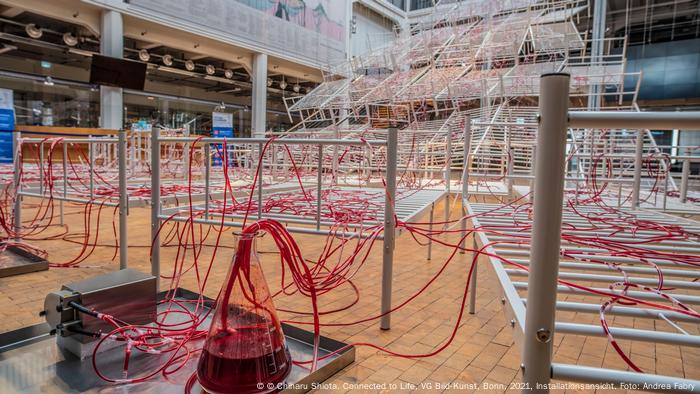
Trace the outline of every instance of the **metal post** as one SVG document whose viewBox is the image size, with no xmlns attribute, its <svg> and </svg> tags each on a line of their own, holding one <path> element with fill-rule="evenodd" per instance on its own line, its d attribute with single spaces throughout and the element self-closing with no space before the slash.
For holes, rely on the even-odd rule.
<svg viewBox="0 0 700 394">
<path fill-rule="evenodd" d="M 664 192 L 662 202 L 663 206 L 663 210 L 664 212 L 667 208 L 667 203 L 668 187 L 670 172 L 668 169 L 664 177 Z"/>
<path fill-rule="evenodd" d="M 67 143 L 63 140 L 62 147 L 62 155 L 63 155 L 62 159 L 63 181 L 63 198 L 65 199 L 67 196 Z M 64 220 L 64 200 L 60 200 L 60 225 L 64 225 L 65 221 Z"/>
<path fill-rule="evenodd" d="M 187 180 L 189 179 L 189 173 L 190 151 L 190 143 L 186 141 L 183 145 L 183 167 L 184 179 Z M 183 133 L 185 137 L 189 137 L 190 134 L 189 129 L 189 124 L 184 129 L 184 133 Z"/>
<path fill-rule="evenodd" d="M 540 118 L 537 140 L 537 162 L 549 164 L 536 167 L 534 216 L 530 257 L 531 264 L 528 279 L 527 307 L 522 361 L 523 369 L 523 380 L 529 387 L 521 392 L 547 392 L 550 391 L 536 385 L 549 383 L 551 375 L 552 339 L 554 332 L 555 310 L 557 290 L 565 169 L 565 156 L 568 119 L 569 74 L 561 73 L 550 73 L 541 76 L 539 108 Z"/>
<path fill-rule="evenodd" d="M 22 163 L 21 146 L 19 141 L 21 136 L 19 131 L 13 132 L 13 146 L 15 150 L 14 165 L 14 174 L 13 178 L 15 189 L 14 219 L 14 224 L 15 238 L 17 242 L 21 242 L 21 232 L 22 228 L 21 213 L 21 203 L 22 199 L 21 194 L 21 181 Z"/>
<path fill-rule="evenodd" d="M 129 203 L 127 189 L 127 149 L 126 130 L 121 129 L 118 133 L 118 144 L 117 148 L 118 156 L 119 195 L 119 247 L 120 269 L 126 269 L 128 264 L 128 206 Z"/>
<path fill-rule="evenodd" d="M 622 204 L 622 182 L 618 183 L 618 196 L 617 207 L 620 208 Z"/>
<path fill-rule="evenodd" d="M 470 145 L 471 135 L 471 119 L 469 115 L 467 115 L 464 120 L 463 140 L 463 162 L 462 185 L 462 195 L 461 206 L 462 218 L 461 225 L 462 237 L 466 232 L 466 218 L 467 210 L 466 206 L 468 201 L 469 166 Z M 460 253 L 463 254 L 465 253 L 464 249 L 466 240 L 462 239 L 460 246 Z"/>
<path fill-rule="evenodd" d="M 38 165 L 39 173 L 39 193 L 43 195 L 44 189 L 44 144 L 42 141 L 39 145 L 40 149 L 39 156 L 39 167 Z"/>
<path fill-rule="evenodd" d="M 452 145 L 451 140 L 452 134 L 448 127 L 448 130 L 446 136 L 446 154 L 445 158 L 446 162 L 445 167 L 445 174 L 444 174 L 446 186 L 445 209 L 444 208 L 445 220 L 445 226 L 448 226 L 447 222 L 449 221 L 450 213 L 450 204 L 451 182 L 451 175 L 452 153 Z"/>
<path fill-rule="evenodd" d="M 210 191 L 210 155 L 210 144 L 206 143 L 204 146 L 205 181 L 204 199 L 205 201 L 205 219 L 209 220 L 210 201 L 209 197 Z M 228 158 L 226 155 L 227 162 L 222 165 L 229 165 Z M 226 152 L 225 148 L 222 152 Z"/>
<path fill-rule="evenodd" d="M 435 202 L 431 203 L 431 207 L 429 215 L 429 233 L 432 233 L 433 227 L 434 216 L 434 212 Z M 431 260 L 432 256 L 432 239 L 429 239 L 428 241 L 427 260 Z"/>
<path fill-rule="evenodd" d="M 474 262 L 475 266 L 472 272 L 472 276 L 470 282 L 470 290 L 469 313 L 471 314 L 475 314 L 476 295 L 477 287 L 477 276 L 478 266 L 477 262 Z M 473 250 L 474 250 L 473 254 L 476 254 L 477 249 L 478 250 L 476 237 L 473 235 Z"/>
<path fill-rule="evenodd" d="M 513 198 L 513 180 L 512 178 L 514 166 L 513 159 L 513 155 L 511 147 L 511 141 L 510 128 L 506 126 L 505 130 L 506 136 L 506 148 L 507 152 L 506 159 L 507 160 L 506 167 L 506 185 L 508 200 L 510 202 Z"/>
<path fill-rule="evenodd" d="M 531 175 L 532 177 L 530 181 L 530 195 L 529 199 L 532 204 L 533 204 L 535 195 L 534 196 L 535 179 L 536 169 L 535 171 L 536 165 L 536 160 L 537 146 L 533 145 L 532 149 L 531 164 Z M 578 182 L 578 180 L 575 181 Z"/>
<path fill-rule="evenodd" d="M 318 230 L 320 229 L 321 215 L 321 204 L 322 182 L 322 176 L 323 170 L 322 166 L 323 162 L 323 146 L 319 144 L 318 148 L 317 183 L 317 199 L 316 222 L 316 229 Z"/>
<path fill-rule="evenodd" d="M 465 122 L 463 134 L 464 141 L 463 144 L 463 162 L 462 185 L 462 190 L 463 206 L 468 198 L 469 172 L 469 164 L 471 132 L 471 119 L 468 114 L 465 118 Z"/>
<path fill-rule="evenodd" d="M 160 213 L 160 206 L 161 202 L 160 197 L 160 152 L 159 129 L 154 127 L 151 132 L 151 214 L 151 237 L 152 241 L 151 258 L 151 274 L 156 277 L 156 288 L 159 289 L 160 277 L 160 239 L 159 235 L 160 221 L 159 217 Z"/>
<path fill-rule="evenodd" d="M 94 162 L 95 158 L 94 153 L 94 147 L 93 143 L 88 143 L 88 147 L 89 153 L 88 151 L 89 171 L 90 172 L 89 179 L 89 192 L 90 200 L 94 200 Z M 92 138 L 92 134 L 89 137 L 90 141 Z"/>
<path fill-rule="evenodd" d="M 263 168 L 264 170 L 263 161 L 263 144 L 259 142 L 258 147 L 258 186 L 257 184 L 258 192 L 258 206 L 257 213 L 258 219 L 259 221 L 262 217 L 263 190 L 263 180 L 262 182 L 263 174 Z"/>
<path fill-rule="evenodd" d="M 644 134 L 644 130 L 639 129 L 637 136 L 635 151 L 634 176 L 633 180 L 632 201 L 632 208 L 635 209 L 639 207 L 639 203 L 641 184 L 642 159 Z"/>
<path fill-rule="evenodd" d="M 461 222 L 461 234 L 459 234 L 463 237 L 461 240 L 460 245 L 460 249 L 459 253 L 461 254 L 465 254 L 465 249 L 464 251 L 466 239 L 465 240 L 464 236 L 466 233 L 466 224 L 467 226 L 466 220 L 467 210 L 465 205 L 464 204 L 464 198 L 462 201 L 461 211 L 462 215 Z"/>
<path fill-rule="evenodd" d="M 688 187 L 688 183 L 691 167 L 691 163 L 689 159 L 683 160 L 682 169 L 682 174 L 680 192 L 680 201 L 684 204 L 687 200 Z"/>
<path fill-rule="evenodd" d="M 382 288 L 381 311 L 382 315 L 380 325 L 381 329 L 386 330 L 390 329 L 390 316 L 392 288 L 394 244 L 395 238 L 395 228 L 396 224 L 394 214 L 394 208 L 396 193 L 396 178 L 398 133 L 396 128 L 391 128 L 388 130 L 387 153 L 386 188 L 384 218 L 383 262 L 382 269 Z"/>
</svg>

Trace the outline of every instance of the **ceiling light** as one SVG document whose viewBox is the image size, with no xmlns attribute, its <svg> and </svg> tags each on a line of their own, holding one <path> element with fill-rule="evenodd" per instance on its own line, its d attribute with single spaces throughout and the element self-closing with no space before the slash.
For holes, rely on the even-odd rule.
<svg viewBox="0 0 700 394">
<path fill-rule="evenodd" d="M 224 76 L 229 79 L 232 79 L 234 75 L 234 74 L 233 70 L 229 69 L 226 69 L 224 72 Z"/>
<path fill-rule="evenodd" d="M 138 56 L 140 60 L 144 62 L 148 62 L 150 59 L 150 55 L 146 49 L 142 49 L 138 52 Z"/>
<path fill-rule="evenodd" d="M 272 86 L 273 82 L 274 81 L 270 78 L 267 78 L 267 86 L 270 87 Z"/>
<path fill-rule="evenodd" d="M 293 87 L 293 91 L 296 93 L 300 93 L 299 92 L 301 88 L 299 84 L 295 84 Z"/>
<path fill-rule="evenodd" d="M 280 89 L 284 90 L 286 89 L 287 85 L 286 81 L 282 80 L 279 85 Z"/>
<path fill-rule="evenodd" d="M 78 44 L 78 38 L 70 32 L 65 32 L 62 37 L 65 44 L 72 47 Z"/>
<path fill-rule="evenodd" d="M 214 66 L 210 64 L 208 64 L 205 68 L 205 70 L 208 75 L 212 75 L 214 74 L 216 70 Z"/>
<path fill-rule="evenodd" d="M 185 68 L 189 71 L 193 71 L 195 69 L 195 65 L 193 61 L 191 60 L 187 60 L 185 63 Z"/>
<path fill-rule="evenodd" d="M 25 30 L 28 36 L 35 39 L 39 39 L 43 34 L 43 30 L 39 27 L 36 25 L 32 23 L 25 26 Z"/>
<path fill-rule="evenodd" d="M 162 61 L 164 65 L 168 66 L 172 66 L 173 64 L 173 58 L 171 55 L 167 54 L 162 57 Z"/>
</svg>

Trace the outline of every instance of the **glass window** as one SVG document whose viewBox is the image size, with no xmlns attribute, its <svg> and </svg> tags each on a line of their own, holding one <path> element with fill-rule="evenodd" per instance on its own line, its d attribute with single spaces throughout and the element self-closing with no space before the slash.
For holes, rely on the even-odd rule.
<svg viewBox="0 0 700 394">
<path fill-rule="evenodd" d="M 405 8 L 406 0 L 385 0 L 389 3 L 393 5 L 401 10 L 404 10 Z"/>
<path fill-rule="evenodd" d="M 410 9 L 411 11 L 416 10 L 418 10 L 434 6 L 435 0 L 411 0 L 410 6 L 411 5 Z"/>
<path fill-rule="evenodd" d="M 99 90 L 90 87 L 72 86 L 57 83 L 49 78 L 39 80 L 6 76 L 0 76 L 0 87 L 12 90 L 16 116 L 16 125 L 31 125 L 77 127 L 98 127 L 99 119 Z"/>
</svg>

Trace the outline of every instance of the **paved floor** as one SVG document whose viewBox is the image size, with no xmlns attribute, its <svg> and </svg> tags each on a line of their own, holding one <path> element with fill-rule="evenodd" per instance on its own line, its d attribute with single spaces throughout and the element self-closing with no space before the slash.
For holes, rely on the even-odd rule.
<svg viewBox="0 0 700 394">
<path fill-rule="evenodd" d="M 337 388 L 316 391 L 350 392 L 473 392 L 514 392 L 519 379 L 519 349 L 514 344 L 510 325 L 503 312 L 499 285 L 487 261 L 481 259 L 478 268 L 477 311 L 475 315 L 465 314 L 453 342 L 435 356 L 413 359 L 392 357 L 368 347 L 357 347 L 357 361 L 327 381 Z M 323 328 L 324 335 L 346 342 L 368 342 L 389 348 L 393 351 L 415 354 L 430 353 L 442 346 L 455 327 L 471 257 L 457 254 L 437 280 L 420 296 L 392 315 L 393 329 L 381 332 L 376 321 L 349 326 Z M 45 294 L 64 283 L 118 269 L 118 259 L 112 260 L 115 252 L 112 225 L 112 209 L 105 209 L 100 226 L 101 235 L 95 252 L 78 268 L 64 268 L 0 279 L 0 299 L 10 300 L 10 307 L 0 309 L 0 333 L 41 322 L 38 312 L 42 309 Z M 409 234 L 398 237 L 394 269 L 394 304 L 398 304 L 412 295 L 440 270 L 451 252 L 448 248 L 434 246 L 432 260 L 426 260 L 426 247 L 417 244 Z M 672 346 L 619 341 L 636 362 L 651 373 L 661 373 L 700 379 L 700 351 Z M 377 243 L 354 281 L 362 293 L 359 302 L 349 310 L 321 317 L 324 323 L 353 321 L 377 314 L 379 309 L 381 270 L 381 244 Z M 559 362 L 621 368 L 626 366 L 604 338 L 589 338 L 567 335 L 555 337 L 555 360 Z M 150 218 L 148 209 L 131 209 L 129 221 L 129 266 L 146 272 L 150 271 L 149 254 Z M 51 262 L 71 260 L 80 250 L 83 212 L 72 206 L 66 219 L 72 235 L 67 239 L 34 242 L 49 251 Z M 224 280 L 233 252 L 234 236 L 226 230 L 220 243 L 225 246 L 217 253 L 209 283 L 203 293 L 214 298 Z M 279 260 L 267 236 L 259 244 L 264 269 L 272 292 L 280 288 Z M 320 308 L 326 310 L 345 305 L 353 300 L 353 292 L 349 285 L 320 297 Z M 313 261 L 324 245 L 320 236 L 294 235 L 306 257 Z M 278 309 L 310 310 L 309 299 L 293 295 L 277 297 L 275 302 Z M 176 247 L 163 247 L 162 252 L 162 273 L 167 276 L 172 270 Z M 639 327 L 655 323 L 649 320 L 616 317 L 613 324 Z M 198 292 L 194 275 L 189 274 L 180 282 L 181 287 Z M 570 315 L 571 320 L 592 323 L 598 318 L 594 315 Z M 209 262 L 212 247 L 203 247 L 199 261 Z M 591 392 L 595 391 L 575 388 L 556 392 Z M 281 318 L 290 319 L 293 315 L 280 311 Z M 453 207 L 454 218 L 461 208 L 457 205 Z M 168 286 L 169 280 L 163 279 L 163 286 Z M 435 212 L 442 212 L 442 205 Z"/>
</svg>

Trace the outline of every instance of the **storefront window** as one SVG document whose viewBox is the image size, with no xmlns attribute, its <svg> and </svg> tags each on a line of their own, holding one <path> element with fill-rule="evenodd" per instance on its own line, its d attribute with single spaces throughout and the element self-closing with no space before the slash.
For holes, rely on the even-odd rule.
<svg viewBox="0 0 700 394">
<path fill-rule="evenodd" d="M 49 77 L 45 78 L 21 78 L 5 75 L 0 75 L 0 87 L 12 90 L 16 116 L 16 125 L 30 125 L 76 127 L 98 127 L 99 119 L 99 91 L 88 86 L 74 85 L 68 85 L 56 82 Z"/>
</svg>

